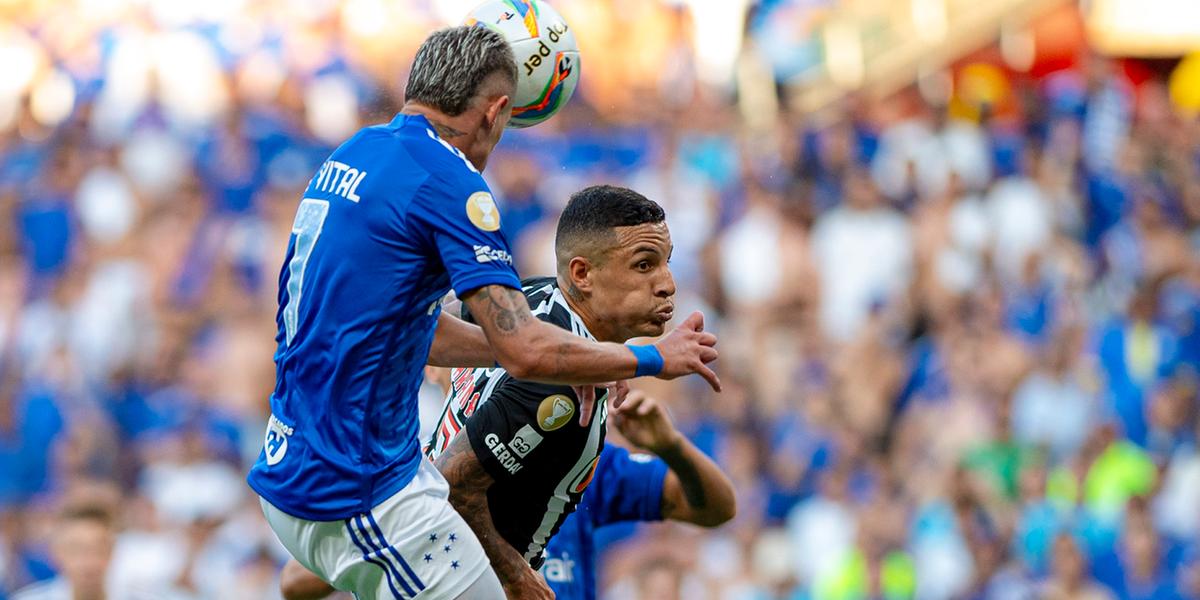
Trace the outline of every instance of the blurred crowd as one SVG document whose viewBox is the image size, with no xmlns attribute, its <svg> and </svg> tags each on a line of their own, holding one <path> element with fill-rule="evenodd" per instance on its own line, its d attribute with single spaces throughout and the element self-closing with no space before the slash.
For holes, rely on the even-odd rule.
<svg viewBox="0 0 1200 600">
<path fill-rule="evenodd" d="M 664 205 L 671 229 L 680 309 L 702 309 L 721 339 L 724 394 L 714 395 L 699 381 L 636 383 L 668 403 L 679 426 L 727 470 L 738 492 L 739 517 L 716 531 L 660 524 L 602 530 L 601 598 L 747 600 L 1196 598 L 1200 589 L 1200 121 L 1172 106 L 1161 73 L 1133 84 L 1121 62 L 1087 56 L 1076 66 L 1037 79 L 1012 72 L 1004 105 L 964 102 L 955 89 L 908 91 L 881 102 L 850 97 L 827 115 L 774 114 L 765 127 L 746 127 L 729 87 L 699 81 L 685 9 L 651 3 L 564 3 L 564 12 L 582 37 L 602 43 L 626 25 L 618 8 L 652 13 L 611 61 L 585 55 L 584 86 L 562 115 L 535 129 L 509 132 L 487 169 L 522 276 L 550 274 L 555 217 L 572 191 L 596 181 L 630 186 Z M 386 121 L 397 108 L 405 59 L 438 17 L 424 2 L 398 3 L 418 15 L 384 34 L 371 32 L 372 1 L 279 3 L 90 2 L 35 3 L 0 27 L 9 87 L 0 82 L 0 595 L 64 574 L 78 581 L 107 581 L 111 598 L 274 599 L 282 553 L 243 477 L 260 448 L 273 377 L 276 283 L 299 194 L 334 143 L 362 124 Z M 786 63 L 797 47 L 771 50 L 778 22 L 766 17 L 747 31 L 771 62 Z M 442 396 L 432 377 L 421 400 L 435 414 Z M 186 11 L 232 11 L 221 23 Z"/>
</svg>

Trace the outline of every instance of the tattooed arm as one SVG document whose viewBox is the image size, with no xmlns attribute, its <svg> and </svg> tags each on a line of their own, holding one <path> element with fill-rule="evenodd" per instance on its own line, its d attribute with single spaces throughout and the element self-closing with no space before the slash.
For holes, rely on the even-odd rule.
<svg viewBox="0 0 1200 600">
<path fill-rule="evenodd" d="M 427 363 L 432 366 L 447 367 L 492 367 L 496 363 L 492 350 L 482 329 L 444 312 L 439 317 Z"/>
<path fill-rule="evenodd" d="M 540 575 L 531 568 L 520 553 L 504 540 L 495 527 L 488 503 L 487 492 L 493 481 L 476 456 L 465 431 L 455 436 L 448 447 L 435 461 L 436 466 L 449 483 L 451 503 L 471 528 L 481 543 L 496 573 L 504 587 L 507 597 L 511 599 L 553 599 L 553 593 Z"/>
<path fill-rule="evenodd" d="M 489 285 L 470 292 L 462 299 L 483 330 L 498 362 L 516 379 L 572 385 L 615 381 L 635 377 L 637 360 L 631 351 L 621 344 L 593 342 L 533 317 L 522 291 L 499 285 Z M 655 344 L 663 358 L 663 367 L 659 378 L 670 379 L 691 373 L 698 373 L 706 379 L 714 389 L 719 390 L 721 385 L 715 374 L 705 364 L 717 358 L 715 335 L 703 331 L 703 316 L 695 313 Z"/>
</svg>

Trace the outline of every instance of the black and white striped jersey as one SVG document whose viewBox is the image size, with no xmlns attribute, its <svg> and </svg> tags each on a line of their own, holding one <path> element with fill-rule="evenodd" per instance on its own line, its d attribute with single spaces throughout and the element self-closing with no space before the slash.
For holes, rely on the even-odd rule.
<svg viewBox="0 0 1200 600">
<path fill-rule="evenodd" d="M 604 441 L 607 408 L 603 392 L 598 393 L 594 416 L 588 427 L 579 426 L 577 397 L 571 387 L 516 380 L 501 369 L 452 369 L 452 382 L 439 423 L 425 452 L 435 459 L 464 427 L 478 459 L 495 481 L 487 495 L 496 530 L 536 568 L 540 567 L 544 546 L 566 517 L 574 510 L 593 475 Z M 594 339 L 579 316 L 570 309 L 554 278 L 525 279 L 522 287 L 534 316 L 584 337 Z"/>
</svg>

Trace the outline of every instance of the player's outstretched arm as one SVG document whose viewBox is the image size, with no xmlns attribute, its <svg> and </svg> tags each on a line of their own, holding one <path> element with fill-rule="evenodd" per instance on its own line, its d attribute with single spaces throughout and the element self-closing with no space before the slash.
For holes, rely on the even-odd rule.
<svg viewBox="0 0 1200 600">
<path fill-rule="evenodd" d="M 667 519 L 683 521 L 706 527 L 715 527 L 732 519 L 736 512 L 736 499 L 732 483 L 716 464 L 674 427 L 664 406 L 641 391 L 635 390 L 629 393 L 624 404 L 615 410 L 610 417 L 623 436 L 632 443 L 659 456 L 670 468 L 663 483 L 662 516 Z"/>
<path fill-rule="evenodd" d="M 449 499 L 451 503 L 471 528 L 481 543 L 509 599 L 552 599 L 554 595 L 542 577 L 530 567 L 521 554 L 504 540 L 495 527 L 488 503 L 487 492 L 494 480 L 487 472 L 476 456 L 466 433 L 460 432 L 441 455 L 436 459 L 435 464 L 450 486 Z"/>
<path fill-rule="evenodd" d="M 471 292 L 462 299 L 486 335 L 498 362 L 515 378 L 550 383 L 576 385 L 615 381 L 650 374 L 667 380 L 693 373 L 701 374 L 715 390 L 720 391 L 720 380 L 706 365 L 717 358 L 716 336 L 703 330 L 703 317 L 697 312 L 653 345 L 659 355 L 660 365 L 642 359 L 625 345 L 590 341 L 533 317 L 522 291 L 499 285 L 488 285 Z"/>
<path fill-rule="evenodd" d="M 337 590 L 305 568 L 293 559 L 289 559 L 280 575 L 280 591 L 284 600 L 320 600 L 333 594 Z"/>
<path fill-rule="evenodd" d="M 443 312 L 439 317 L 427 364 L 431 366 L 446 367 L 493 367 L 496 361 L 486 336 L 481 328 Z"/>
</svg>

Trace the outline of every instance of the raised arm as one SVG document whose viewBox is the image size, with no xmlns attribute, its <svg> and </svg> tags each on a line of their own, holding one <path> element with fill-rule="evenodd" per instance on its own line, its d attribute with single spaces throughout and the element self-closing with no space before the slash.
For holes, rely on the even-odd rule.
<svg viewBox="0 0 1200 600">
<path fill-rule="evenodd" d="M 496 361 L 486 336 L 481 328 L 443 312 L 439 317 L 427 364 L 431 366 L 446 367 L 493 367 Z"/>
<path fill-rule="evenodd" d="M 630 392 L 625 403 L 611 415 L 612 421 L 624 437 L 632 443 L 659 456 L 670 468 L 664 480 L 661 504 L 663 518 L 687 522 L 706 527 L 715 527 L 732 519 L 736 512 L 736 500 L 732 483 L 714 462 L 696 447 L 675 428 L 662 405 L 642 392 L 635 390 Z"/>
<path fill-rule="evenodd" d="M 705 365 L 718 357 L 715 336 L 703 330 L 703 316 L 696 312 L 652 346 L 660 357 L 656 365 L 653 356 L 639 356 L 626 345 L 591 341 L 539 320 L 533 316 L 521 291 L 500 285 L 487 285 L 464 296 L 463 301 L 483 330 L 498 362 L 514 377 L 534 381 L 572 385 L 601 383 L 647 375 L 670 379 L 693 373 L 701 374 L 715 390 L 720 390 L 719 378 Z"/>
<path fill-rule="evenodd" d="M 475 454 L 465 431 L 455 436 L 445 451 L 436 459 L 435 464 L 450 486 L 449 500 L 473 531 L 483 547 L 509 598 L 530 599 L 553 599 L 553 593 L 540 575 L 531 568 L 520 553 L 504 540 L 495 527 L 488 503 L 487 493 L 494 480 L 486 471 Z"/>
</svg>

